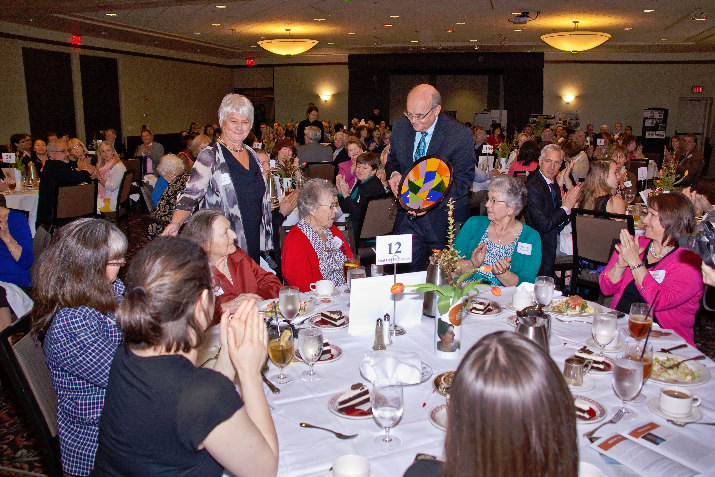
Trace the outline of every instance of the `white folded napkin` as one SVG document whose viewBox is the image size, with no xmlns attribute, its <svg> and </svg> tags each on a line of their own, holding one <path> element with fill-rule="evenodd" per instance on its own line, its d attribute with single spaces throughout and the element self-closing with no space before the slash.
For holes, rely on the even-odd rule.
<svg viewBox="0 0 715 477">
<path fill-rule="evenodd" d="M 31 311 L 34 305 L 34 301 L 15 284 L 4 282 L 0 282 L 0 286 L 4 287 L 6 291 L 6 297 L 9 304 L 16 316 L 21 317 Z"/>
<path fill-rule="evenodd" d="M 532 283 L 524 282 L 517 286 L 515 292 L 517 291 L 523 293 L 528 293 L 534 299 L 534 284 Z M 559 297 L 564 294 L 558 290 L 554 290 L 553 297 Z"/>
<path fill-rule="evenodd" d="M 420 359 L 417 354 L 413 353 L 390 351 L 372 351 L 367 353 L 360 363 L 360 369 L 361 373 L 366 379 L 372 383 L 379 378 L 385 379 L 394 384 L 406 385 L 417 384 L 420 382 L 422 365 Z"/>
</svg>

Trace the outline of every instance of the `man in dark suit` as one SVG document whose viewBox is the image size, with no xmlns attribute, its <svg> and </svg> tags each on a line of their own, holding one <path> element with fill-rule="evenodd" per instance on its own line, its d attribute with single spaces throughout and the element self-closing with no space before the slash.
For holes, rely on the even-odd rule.
<svg viewBox="0 0 715 477">
<path fill-rule="evenodd" d="M 701 168 L 704 162 L 703 154 L 695 148 L 696 144 L 696 137 L 692 134 L 685 134 L 683 137 L 683 155 L 681 160 L 677 166 L 677 173 L 680 174 L 687 172 L 688 175 L 683 182 L 682 185 L 694 188 L 698 179 L 698 172 L 702 173 Z"/>
<path fill-rule="evenodd" d="M 305 162 L 309 163 L 332 162 L 332 152 L 330 148 L 319 143 L 321 135 L 321 131 L 318 127 L 310 126 L 305 129 L 305 134 L 306 144 L 297 146 L 297 155 L 301 163 Z"/>
<path fill-rule="evenodd" d="M 447 203 L 450 198 L 454 199 L 454 221 L 463 222 L 469 217 L 469 200 L 468 195 L 474 176 L 475 157 L 471 129 L 441 113 L 441 98 L 439 92 L 431 85 L 421 84 L 411 90 L 407 98 L 405 116 L 395 121 L 390 139 L 391 148 L 386 165 L 386 171 L 392 191 L 397 197 L 401 178 L 410 171 L 415 161 L 424 156 L 434 156 L 443 158 L 451 163 L 453 171 L 453 182 L 449 194 L 437 207 L 425 213 L 407 212 L 403 209 L 398 210 L 393 234 L 412 234 L 412 262 L 409 267 L 410 271 L 425 270 L 427 254 L 431 249 L 443 249 L 446 245 L 447 227 Z"/>
<path fill-rule="evenodd" d="M 164 148 L 160 143 L 153 141 L 153 135 L 149 129 L 143 129 L 141 133 L 142 144 L 139 145 L 135 153 L 135 157 L 142 157 L 142 166 L 145 174 L 156 174 L 156 169 L 160 161 L 164 154 Z"/>
<path fill-rule="evenodd" d="M 542 149 L 539 161 L 539 172 L 530 174 L 526 183 L 528 198 L 526 206 L 531 226 L 540 234 L 542 242 L 542 260 L 538 275 L 552 276 L 553 274 L 559 233 L 568 222 L 571 209 L 577 204 L 581 194 L 581 183 L 569 190 L 562 198 L 559 184 L 555 181 L 564 160 L 564 153 L 558 145 L 549 144 Z"/>
</svg>

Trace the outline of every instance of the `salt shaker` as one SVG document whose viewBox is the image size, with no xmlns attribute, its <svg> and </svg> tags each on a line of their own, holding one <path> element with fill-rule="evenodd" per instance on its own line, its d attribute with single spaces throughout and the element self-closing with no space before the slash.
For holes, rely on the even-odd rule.
<svg viewBox="0 0 715 477">
<path fill-rule="evenodd" d="M 379 350 L 385 350 L 386 348 L 384 338 L 384 331 L 383 323 L 381 318 L 377 318 L 375 332 L 375 339 L 374 344 L 372 349 L 376 351 Z M 388 329 L 389 331 L 389 326 Z"/>
<path fill-rule="evenodd" d="M 383 331 L 384 343 L 387 345 L 391 345 L 393 342 L 392 338 L 392 334 L 391 319 L 390 314 L 386 313 L 383 318 Z"/>
</svg>

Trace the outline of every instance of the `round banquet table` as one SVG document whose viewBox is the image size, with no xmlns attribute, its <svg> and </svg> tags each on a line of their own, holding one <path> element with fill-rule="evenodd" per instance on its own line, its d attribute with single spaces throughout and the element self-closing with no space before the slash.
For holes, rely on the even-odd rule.
<svg viewBox="0 0 715 477">
<path fill-rule="evenodd" d="M 344 354 L 339 360 L 314 365 L 325 378 L 316 382 L 303 382 L 298 375 L 308 366 L 295 361 L 284 369 L 295 381 L 279 386 L 281 394 L 273 394 L 264 386 L 278 435 L 280 448 L 278 477 L 328 477 L 332 462 L 338 457 L 347 454 L 358 454 L 370 459 L 372 474 L 381 477 L 400 477 L 413 461 L 417 453 L 427 453 L 442 458 L 445 433 L 430 423 L 429 414 L 434 407 L 445 403 L 445 399 L 433 391 L 432 382 L 436 374 L 457 369 L 459 359 L 448 360 L 437 357 L 433 351 L 434 319 L 423 316 L 419 326 L 408 328 L 405 335 L 396 337 L 388 349 L 416 353 L 434 372 L 426 382 L 404 388 L 404 413 L 400 421 L 390 432 L 402 439 L 402 444 L 386 453 L 371 441 L 382 431 L 373 419 L 352 420 L 336 416 L 326 406 L 333 395 L 346 391 L 353 383 L 362 382 L 370 386 L 360 375 L 359 364 L 365 353 L 371 350 L 375 336 L 350 336 L 347 328 L 324 331 L 324 339 L 341 347 Z M 647 402 L 658 395 L 664 385 L 648 380 L 642 389 L 647 401 L 640 403 L 630 403 L 629 407 L 638 413 L 634 420 L 608 425 L 597 432 L 597 436 L 603 437 L 630 430 L 640 423 L 652 422 L 675 429 L 701 442 L 712 442 L 713 427 L 699 425 L 677 428 L 648 409 Z M 515 287 L 503 287 L 501 297 L 492 296 L 489 286 L 480 286 L 480 297 L 487 297 L 502 305 L 503 312 L 498 315 L 479 317 L 468 316 L 463 320 L 462 339 L 462 354 L 486 334 L 501 330 L 513 330 L 506 318 L 515 315 L 504 308 L 511 300 Z M 563 369 L 564 360 L 580 348 L 591 335 L 590 318 L 580 318 L 570 323 L 553 320 L 550 353 L 559 369 Z M 612 374 L 588 374 L 595 379 L 595 387 L 589 391 L 575 393 L 597 401 L 606 409 L 606 421 L 614 415 L 612 408 L 620 404 L 611 387 Z M 607 475 L 614 475 L 618 472 L 606 463 L 582 435 L 599 424 L 578 424 L 580 459 L 597 466 Z M 711 381 L 691 388 L 694 393 L 702 397 L 703 422 L 715 422 L 715 381 Z M 349 296 L 345 293 L 331 299 L 318 299 L 306 292 L 302 298 L 308 300 L 315 308 L 310 315 L 327 310 L 349 311 Z M 650 340 L 655 351 L 685 343 L 682 339 L 671 331 L 670 335 Z M 359 433 L 358 437 L 350 440 L 340 440 L 325 431 L 300 428 L 299 422 L 306 422 L 348 434 Z M 691 357 L 701 353 L 695 348 L 689 346 L 673 352 L 680 356 Z M 625 342 L 628 324 L 627 317 L 618 320 L 620 339 Z M 701 362 L 715 375 L 715 362 L 707 359 Z M 270 363 L 271 369 L 266 375 L 271 378 L 278 370 Z M 210 333 L 215 338 L 206 345 L 216 345 L 217 333 Z M 618 354 L 608 353 L 612 358 Z"/>
<path fill-rule="evenodd" d="M 37 213 L 39 194 L 38 189 L 31 189 L 29 190 L 17 191 L 7 194 L 3 194 L 5 197 L 7 207 L 11 209 L 23 210 L 28 212 L 28 220 L 31 232 L 34 238 L 36 231 L 35 225 Z"/>
</svg>

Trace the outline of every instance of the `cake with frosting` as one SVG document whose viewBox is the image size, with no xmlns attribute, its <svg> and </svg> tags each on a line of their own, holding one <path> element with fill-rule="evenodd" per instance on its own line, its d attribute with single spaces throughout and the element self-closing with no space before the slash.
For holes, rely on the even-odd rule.
<svg viewBox="0 0 715 477">
<path fill-rule="evenodd" d="M 574 355 L 581 358 L 592 362 L 591 369 L 599 371 L 605 371 L 610 369 L 610 365 L 604 356 L 598 354 L 590 350 L 587 346 L 582 346 Z"/>
<path fill-rule="evenodd" d="M 342 413 L 347 414 L 356 414 L 361 412 L 366 414 L 370 412 L 371 408 L 370 401 L 370 394 L 368 388 L 362 383 L 356 383 L 351 386 L 349 390 L 340 394 L 337 403 L 337 410 Z"/>
<path fill-rule="evenodd" d="M 574 400 L 576 411 L 577 418 L 584 420 L 589 420 L 595 418 L 595 412 L 589 404 L 585 401 L 578 398 Z"/>
<path fill-rule="evenodd" d="M 347 322 L 346 318 L 341 311 L 326 311 L 320 313 L 320 320 L 330 325 L 335 327 L 344 326 Z"/>
</svg>

